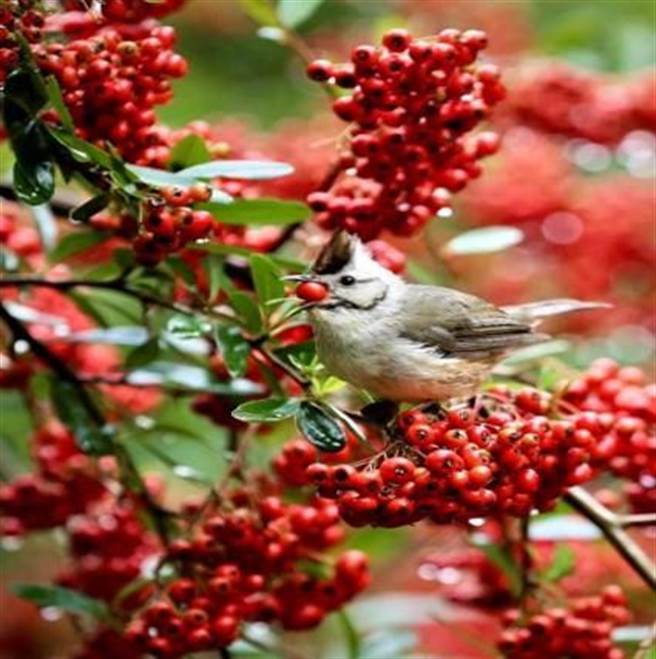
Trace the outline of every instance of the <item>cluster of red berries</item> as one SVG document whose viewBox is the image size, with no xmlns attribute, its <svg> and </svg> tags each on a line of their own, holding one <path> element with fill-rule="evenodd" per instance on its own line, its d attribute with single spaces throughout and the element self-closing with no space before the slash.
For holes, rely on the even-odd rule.
<svg viewBox="0 0 656 659">
<path fill-rule="evenodd" d="M 328 464 L 317 462 L 306 466 L 305 481 L 316 485 L 321 496 L 336 500 L 343 519 L 353 526 L 373 525 L 391 527 L 409 524 L 427 517 L 438 523 L 468 520 L 488 515 L 503 514 L 524 517 L 534 509 L 550 509 L 568 487 L 586 482 L 594 475 L 592 464 L 603 425 L 594 413 L 578 413 L 559 420 L 546 417 L 553 403 L 550 395 L 530 388 L 513 393 L 499 387 L 481 400 L 477 407 L 457 406 L 447 411 L 422 411 L 417 409 L 402 413 L 389 433 L 391 438 L 376 455 L 359 459 L 353 464 Z"/>
<path fill-rule="evenodd" d="M 0 6 L 0 83 L 2 83 L 17 65 L 19 61 L 20 51 L 16 34 L 20 34 L 31 44 L 38 43 L 42 38 L 43 28 L 45 24 L 45 18 L 43 13 L 32 6 L 33 2 L 23 0 L 19 2 L 7 2 Z"/>
<path fill-rule="evenodd" d="M 142 568 L 147 559 L 156 559 L 157 543 L 140 518 L 141 511 L 139 505 L 128 497 L 122 500 L 112 499 L 105 508 L 91 513 L 70 518 L 66 526 L 72 563 L 56 578 L 60 585 L 83 592 L 95 598 L 111 603 L 121 590 L 142 574 Z M 150 592 L 150 586 L 132 592 L 131 597 L 120 603 L 122 608 L 130 608 L 140 605 Z"/>
<path fill-rule="evenodd" d="M 109 22 L 124 23 L 137 23 L 149 18 L 160 18 L 177 10 L 184 4 L 185 0 L 162 0 L 155 2 L 144 0 L 103 0 L 100 7 L 104 19 Z M 64 0 L 65 9 L 88 11 L 88 2 L 84 0 Z"/>
<path fill-rule="evenodd" d="M 199 183 L 189 188 L 171 187 L 163 188 L 159 195 L 148 197 L 143 206 L 143 216 L 140 222 L 134 215 L 125 213 L 119 216 L 102 214 L 95 216 L 91 221 L 92 226 L 99 230 L 110 230 L 120 237 L 131 240 L 136 259 L 144 265 L 155 265 L 169 254 L 180 250 L 189 242 L 205 238 L 221 229 L 210 212 L 203 210 L 194 210 L 192 204 L 206 202 L 211 198 L 211 188 L 207 185 Z"/>
<path fill-rule="evenodd" d="M 627 487 L 627 493 L 634 507 L 642 512 L 656 512 L 656 384 L 646 384 L 645 372 L 636 367 L 620 367 L 614 360 L 605 358 L 595 361 L 583 375 L 568 385 L 563 395 L 564 400 L 582 410 L 590 410 L 602 417 L 609 417 L 613 420 L 599 444 L 599 457 L 605 461 L 605 465 L 617 475 L 630 481 Z"/>
<path fill-rule="evenodd" d="M 505 617 L 506 628 L 502 634 L 498 646 L 504 657 L 511 659 L 540 659 L 544 657 L 569 657 L 573 659 L 622 659 L 625 655 L 621 649 L 613 645 L 612 632 L 614 628 L 626 624 L 630 618 L 626 599 L 619 586 L 611 585 L 604 588 L 600 595 L 576 598 L 570 601 L 567 608 L 550 608 L 535 614 L 522 621 L 518 610 L 509 611 Z"/>
<path fill-rule="evenodd" d="M 52 528 L 63 524 L 73 515 L 84 512 L 91 505 L 106 496 L 107 492 L 96 466 L 89 458 L 80 452 L 71 433 L 56 422 L 49 422 L 36 431 L 31 441 L 38 472 L 21 475 L 9 483 L 0 486 L 0 530 L 3 535 L 19 535 L 31 530 Z"/>
<path fill-rule="evenodd" d="M 188 653 L 226 647 L 237 638 L 242 623 L 254 621 L 279 622 L 285 629 L 300 630 L 315 627 L 330 612 L 340 607 L 369 583 L 367 556 L 359 551 L 348 551 L 337 558 L 331 570 L 316 554 L 338 543 L 343 537 L 337 508 L 333 502 L 317 498 L 306 504 L 287 504 L 275 494 L 254 499 L 254 493 L 246 488 L 233 491 L 229 498 L 229 508 L 205 511 L 200 525 L 187 539 L 181 538 L 170 543 L 167 559 L 176 565 L 181 576 L 172 581 L 163 593 L 150 602 L 127 627 L 125 637 L 143 651 L 164 657 L 178 657 Z M 319 572 L 327 573 L 320 577 L 303 571 L 301 561 L 314 561 Z"/>
<path fill-rule="evenodd" d="M 654 131 L 656 127 L 656 112 L 653 101 L 656 79 L 652 73 L 643 74 L 627 81 L 619 81 L 565 65 L 549 63 L 541 66 L 530 66 L 520 70 L 501 114 L 509 119 L 512 124 L 523 124 L 542 131 L 609 144 L 617 143 L 629 132 L 637 130 Z"/>
<path fill-rule="evenodd" d="M 497 67 L 487 64 L 475 66 L 477 55 L 487 45 L 487 36 L 482 31 L 447 29 L 432 38 L 416 39 L 404 30 L 396 29 L 383 35 L 382 46 L 360 45 L 353 50 L 350 64 L 336 65 L 324 59 L 309 64 L 307 72 L 311 79 L 354 90 L 334 101 L 333 110 L 339 118 L 351 124 L 348 148 L 342 153 L 339 165 L 346 174 L 327 192 L 313 192 L 307 201 L 317 213 L 317 222 L 327 228 L 344 227 L 368 240 L 373 239 L 385 228 L 399 235 L 412 235 L 441 209 L 449 205 L 449 193 L 461 190 L 469 180 L 480 176 L 481 170 L 477 160 L 497 151 L 499 140 L 492 132 L 466 137 L 504 95 Z"/>
<path fill-rule="evenodd" d="M 184 58 L 172 50 L 175 39 L 175 31 L 172 27 L 143 24 L 135 35 L 125 38 L 119 29 L 105 28 L 89 39 L 75 39 L 66 44 L 54 43 L 36 44 L 33 49 L 38 66 L 45 73 L 54 75 L 61 86 L 64 100 L 71 114 L 79 136 L 102 147 L 110 141 L 127 161 L 145 165 L 160 162 L 163 148 L 169 152 L 157 126 L 154 108 L 169 101 L 172 95 L 170 79 L 185 76 L 188 66 Z"/>
</svg>

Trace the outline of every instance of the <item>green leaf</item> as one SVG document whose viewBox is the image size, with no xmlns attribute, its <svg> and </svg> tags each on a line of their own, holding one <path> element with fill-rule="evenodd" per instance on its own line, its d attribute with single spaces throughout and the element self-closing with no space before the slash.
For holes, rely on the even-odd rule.
<svg viewBox="0 0 656 659">
<path fill-rule="evenodd" d="M 18 153 L 18 158 L 14 164 L 13 175 L 14 188 L 17 196 L 23 202 L 33 206 L 42 204 L 50 200 L 55 191 L 54 165 L 50 160 L 37 161 L 22 159 Z"/>
<path fill-rule="evenodd" d="M 48 95 L 42 78 L 38 71 L 31 66 L 23 64 L 11 72 L 6 79 L 4 87 L 4 96 L 12 102 L 17 104 L 26 112 L 32 116 L 36 115 L 40 109 L 42 109 L 48 100 Z"/>
<path fill-rule="evenodd" d="M 195 316 L 184 314 L 176 314 L 168 320 L 166 329 L 170 334 L 175 335 L 181 338 L 196 338 L 204 336 L 207 332 L 209 328 L 208 323 Z"/>
<path fill-rule="evenodd" d="M 576 560 L 575 554 L 569 546 L 564 544 L 558 544 L 555 549 L 550 565 L 540 575 L 542 579 L 548 582 L 557 582 L 570 574 L 574 571 Z"/>
<path fill-rule="evenodd" d="M 281 23 L 288 27 L 293 28 L 297 27 L 310 18 L 323 2 L 323 0 L 280 0 L 278 4 L 277 14 Z"/>
<path fill-rule="evenodd" d="M 285 295 L 285 290 L 283 282 L 281 278 L 282 274 L 275 264 L 266 256 L 262 254 L 253 254 L 250 258 L 250 266 L 256 293 L 259 301 L 266 315 L 272 312 L 276 304 L 267 304 L 275 300 L 282 300 Z"/>
<path fill-rule="evenodd" d="M 243 378 L 236 378 L 226 382 L 221 382 L 214 379 L 205 368 L 172 362 L 162 361 L 156 361 L 144 368 L 133 371 L 127 377 L 128 383 L 143 385 L 155 385 L 176 387 L 191 391 L 201 391 L 226 395 L 243 396 L 251 396 L 263 393 L 263 386 Z"/>
<path fill-rule="evenodd" d="M 111 236 L 110 232 L 94 231 L 81 231 L 68 234 L 62 238 L 59 243 L 49 255 L 49 260 L 54 263 L 62 261 L 78 253 L 108 240 Z"/>
<path fill-rule="evenodd" d="M 108 204 L 110 200 L 110 195 L 107 193 L 102 193 L 96 196 L 95 196 L 73 209 L 70 214 L 70 217 L 77 222 L 88 222 L 91 217 L 105 208 Z"/>
<path fill-rule="evenodd" d="M 114 326 L 107 328 L 96 328 L 74 332 L 65 337 L 67 341 L 83 343 L 100 343 L 132 347 L 137 346 L 142 346 L 147 342 L 149 337 L 147 329 L 142 326 Z"/>
<path fill-rule="evenodd" d="M 395 629 L 380 629 L 367 635 L 362 643 L 361 656 L 364 659 L 398 659 L 401 657 L 410 656 L 418 641 L 416 634 L 412 630 L 405 628 L 397 628 Z"/>
<path fill-rule="evenodd" d="M 91 615 L 95 619 L 103 620 L 109 618 L 109 612 L 105 603 L 80 592 L 59 586 L 49 586 L 34 584 L 19 584 L 11 585 L 11 590 L 19 597 L 29 601 L 42 608 L 49 607 L 55 607 L 71 613 Z"/>
<path fill-rule="evenodd" d="M 269 0 L 239 0 L 239 4 L 247 15 L 260 25 L 276 25 L 278 21 L 276 14 Z"/>
<path fill-rule="evenodd" d="M 248 331 L 254 334 L 258 334 L 262 329 L 262 317 L 259 308 L 253 298 L 244 292 L 234 291 L 228 293 L 229 302 L 231 306 L 243 322 Z"/>
<path fill-rule="evenodd" d="M 71 429 L 79 446 L 83 452 L 93 455 L 104 455 L 112 453 L 112 446 L 111 435 L 104 428 L 100 428 L 90 416 L 89 412 L 80 399 L 78 390 L 70 382 L 57 381 L 53 379 L 51 386 L 51 393 L 54 406 L 61 421 Z"/>
<path fill-rule="evenodd" d="M 138 178 L 140 182 L 153 187 L 167 187 L 171 186 L 190 187 L 196 183 L 196 178 L 186 176 L 181 172 L 173 172 L 149 167 L 133 165 L 127 165 L 127 169 Z"/>
<path fill-rule="evenodd" d="M 220 177 L 225 178 L 248 180 L 266 180 L 281 177 L 293 173 L 294 169 L 290 164 L 273 161 L 241 160 L 217 160 L 193 166 L 182 170 L 179 174 L 196 179 L 212 179 Z"/>
<path fill-rule="evenodd" d="M 171 166 L 173 170 L 188 168 L 211 160 L 211 155 L 203 139 L 196 135 L 191 134 L 178 142 L 171 151 Z"/>
<path fill-rule="evenodd" d="M 158 339 L 155 336 L 145 343 L 135 348 L 129 352 L 125 360 L 125 368 L 129 370 L 134 370 L 142 367 L 156 360 L 160 353 L 160 348 Z"/>
<path fill-rule="evenodd" d="M 216 298 L 221 288 L 223 269 L 223 259 L 220 258 L 212 254 L 208 254 L 203 261 L 203 266 L 207 275 L 208 283 L 208 301 L 213 302 Z"/>
<path fill-rule="evenodd" d="M 460 234 L 451 240 L 442 248 L 442 252 L 447 255 L 465 255 L 498 252 L 509 248 L 520 243 L 525 238 L 523 233 L 519 228 L 508 226 L 490 226 L 465 232 Z"/>
<path fill-rule="evenodd" d="M 93 163 L 98 165 L 105 169 L 111 170 L 113 165 L 111 156 L 107 152 L 59 127 L 49 126 L 48 131 L 53 138 L 67 149 L 72 158 L 82 163 Z"/>
<path fill-rule="evenodd" d="M 251 346 L 247 340 L 243 338 L 240 328 L 229 325 L 220 325 L 216 327 L 216 340 L 219 345 L 227 368 L 229 373 L 232 377 L 242 377 L 246 369 L 247 360 L 251 350 Z"/>
<path fill-rule="evenodd" d="M 62 92 L 57 80 L 54 76 L 50 75 L 45 79 L 45 86 L 50 104 L 56 111 L 63 126 L 71 132 L 74 132 L 75 128 L 71 115 L 63 99 Z"/>
<path fill-rule="evenodd" d="M 361 655 L 361 640 L 359 634 L 349 616 L 344 609 L 339 609 L 336 613 L 336 615 L 341 624 L 346 642 L 348 653 L 347 655 L 348 659 L 360 659 Z"/>
<path fill-rule="evenodd" d="M 338 452 L 346 445 L 346 437 L 340 425 L 320 406 L 314 402 L 303 401 L 296 417 L 298 428 L 308 441 L 321 451 L 328 452 Z"/>
<path fill-rule="evenodd" d="M 32 206 L 30 210 L 36 224 L 44 250 L 47 251 L 51 250 L 56 241 L 57 235 L 57 230 L 56 221 L 51 209 L 46 203 L 42 205 Z"/>
<path fill-rule="evenodd" d="M 232 412 L 232 416 L 244 422 L 265 422 L 278 421 L 295 416 L 299 412 L 300 400 L 295 398 L 288 399 L 275 397 L 266 399 L 246 402 L 240 405 Z"/>
<path fill-rule="evenodd" d="M 248 258 L 254 251 L 247 248 L 234 245 L 229 245 L 217 243 L 208 243 L 202 245 L 202 251 L 220 255 L 228 255 L 242 256 Z M 293 272 L 304 272 L 308 268 L 307 264 L 298 260 L 274 254 L 268 254 L 268 257 L 278 265 Z M 187 245 L 188 248 L 199 249 L 197 244 L 192 243 Z"/>
<path fill-rule="evenodd" d="M 238 225 L 284 225 L 297 223 L 306 220 L 310 215 L 310 208 L 302 202 L 262 198 L 258 199 L 240 199 L 228 204 L 214 203 L 213 202 L 202 204 L 199 207 L 212 213 L 217 220 L 225 224 Z"/>
</svg>

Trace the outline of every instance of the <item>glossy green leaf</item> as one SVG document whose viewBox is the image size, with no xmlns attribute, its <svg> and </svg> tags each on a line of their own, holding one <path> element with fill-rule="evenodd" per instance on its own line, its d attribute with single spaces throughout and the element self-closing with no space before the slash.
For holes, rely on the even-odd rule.
<svg viewBox="0 0 656 659">
<path fill-rule="evenodd" d="M 233 377 L 240 377 L 244 374 L 247 364 L 247 360 L 251 350 L 249 342 L 243 338 L 242 333 L 239 327 L 228 325 L 220 325 L 216 327 L 216 339 L 219 346 L 229 373 Z"/>
<path fill-rule="evenodd" d="M 308 441 L 321 451 L 328 452 L 339 452 L 347 443 L 345 433 L 335 419 L 326 412 L 323 407 L 313 402 L 303 401 L 296 417 L 298 428 Z"/>
<path fill-rule="evenodd" d="M 48 128 L 49 134 L 58 142 L 67 149 L 72 158 L 82 163 L 94 163 L 108 170 L 112 170 L 112 159 L 109 153 L 59 127 L 52 126 Z"/>
<path fill-rule="evenodd" d="M 98 343 L 132 347 L 141 346 L 148 341 L 148 332 L 146 328 L 142 326 L 113 326 L 108 328 L 94 328 L 71 333 L 63 339 L 71 342 L 84 343 Z"/>
<path fill-rule="evenodd" d="M 281 278 L 282 274 L 275 264 L 266 256 L 262 254 L 253 254 L 250 258 L 250 265 L 253 281 L 258 299 L 266 315 L 275 309 L 276 304 L 269 304 L 270 302 L 284 298 L 285 294 L 284 284 Z"/>
<path fill-rule="evenodd" d="M 549 582 L 557 582 L 572 573 L 575 567 L 576 561 L 576 557 L 574 552 L 568 545 L 562 544 L 558 544 L 555 549 L 550 565 L 541 573 L 541 578 Z"/>
<path fill-rule="evenodd" d="M 210 161 L 211 155 L 203 139 L 197 135 L 191 134 L 176 143 L 171 152 L 170 162 L 173 169 L 182 169 Z"/>
<path fill-rule="evenodd" d="M 160 348 L 158 339 L 154 337 L 129 352 L 125 360 L 125 369 L 132 370 L 140 368 L 156 360 L 160 353 Z"/>
<path fill-rule="evenodd" d="M 154 385 L 165 386 L 191 391 L 198 391 L 237 396 L 251 396 L 263 393 L 263 386 L 243 378 L 237 378 L 224 382 L 215 380 L 205 368 L 165 361 L 155 361 L 147 366 L 132 372 L 128 375 L 128 382 L 137 385 Z"/>
<path fill-rule="evenodd" d="M 258 334 L 262 329 L 262 318 L 256 302 L 248 294 L 237 291 L 233 291 L 228 294 L 229 303 L 239 317 L 244 323 L 245 327 L 253 334 Z"/>
<path fill-rule="evenodd" d="M 53 378 L 51 386 L 51 393 L 54 406 L 61 421 L 71 429 L 78 445 L 83 452 L 92 455 L 104 455 L 112 453 L 112 443 L 111 436 L 105 428 L 100 428 L 91 417 L 89 412 L 80 399 L 79 392 L 75 386 L 68 382 L 58 381 Z"/>
<path fill-rule="evenodd" d="M 13 177 L 14 189 L 18 198 L 25 203 L 33 206 L 42 204 L 50 200 L 54 192 L 55 187 L 54 168 L 53 163 L 47 160 L 39 161 L 21 158 L 19 153 L 18 158 L 14 164 Z"/>
<path fill-rule="evenodd" d="M 310 215 L 310 208 L 302 202 L 262 198 L 257 199 L 240 199 L 228 204 L 214 203 L 201 204 L 200 207 L 212 213 L 217 220 L 225 224 L 238 225 L 281 225 L 294 224 L 308 219 Z"/>
<path fill-rule="evenodd" d="M 91 217 L 104 209 L 108 204 L 110 200 L 110 195 L 106 193 L 102 193 L 96 196 L 95 196 L 73 209 L 70 214 L 71 218 L 76 221 L 87 223 Z"/>
<path fill-rule="evenodd" d="M 278 22 L 276 14 L 270 0 L 239 0 L 239 3 L 245 13 L 256 22 L 261 25 L 274 25 Z"/>
<path fill-rule="evenodd" d="M 293 173 L 294 169 L 290 164 L 273 161 L 241 160 L 216 160 L 187 168 L 181 171 L 181 175 L 197 179 L 212 179 L 220 177 L 225 178 L 248 180 L 265 180 L 282 177 Z"/>
<path fill-rule="evenodd" d="M 37 70 L 28 65 L 22 64 L 8 75 L 4 85 L 4 94 L 7 99 L 14 103 L 18 104 L 21 108 L 32 116 L 36 115 L 39 110 L 42 109 L 48 100 L 48 94 L 42 78 Z"/>
<path fill-rule="evenodd" d="M 232 412 L 232 416 L 244 422 L 271 422 L 278 421 L 295 416 L 299 412 L 301 401 L 294 398 L 290 399 L 282 398 L 270 398 L 266 399 L 246 402 L 239 406 Z"/>
<path fill-rule="evenodd" d="M 49 260 L 54 263 L 64 260 L 76 254 L 108 240 L 111 236 L 109 232 L 95 231 L 80 231 L 67 234 L 52 251 L 49 256 Z"/>
<path fill-rule="evenodd" d="M 167 187 L 171 186 L 190 187 L 195 184 L 196 179 L 192 177 L 186 176 L 181 172 L 173 172 L 149 167 L 133 165 L 128 165 L 127 169 L 139 179 L 144 184 L 155 187 Z"/>
<path fill-rule="evenodd" d="M 215 243 L 208 243 L 201 246 L 192 243 L 186 246 L 195 249 L 201 249 L 206 252 L 222 255 L 231 256 L 229 255 L 242 256 L 248 258 L 254 251 L 240 246 Z M 308 268 L 307 264 L 295 259 L 275 254 L 266 255 L 279 266 L 296 273 L 304 272 Z"/>
<path fill-rule="evenodd" d="M 311 17 L 323 2 L 325 0 L 279 0 L 277 11 L 278 17 L 283 25 L 292 28 L 299 26 Z"/>
<path fill-rule="evenodd" d="M 168 320 L 166 328 L 170 334 L 183 338 L 196 338 L 204 336 L 207 332 L 209 328 L 208 323 L 193 315 L 183 314 L 176 314 Z"/>
<path fill-rule="evenodd" d="M 208 283 L 208 301 L 213 302 L 216 298 L 221 288 L 221 284 L 223 275 L 223 259 L 213 254 L 208 254 L 203 261 L 203 266 L 207 275 Z"/>
<path fill-rule="evenodd" d="M 54 76 L 50 75 L 45 79 L 45 87 L 50 104 L 56 111 L 59 118 L 65 128 L 74 133 L 75 127 L 71 115 L 63 99 L 62 92 L 57 80 Z"/>
<path fill-rule="evenodd" d="M 519 244 L 525 238 L 523 233 L 519 228 L 508 226 L 490 226 L 465 232 L 460 234 L 448 242 L 442 249 L 443 253 L 450 255 L 465 255 L 498 252 Z"/>
<path fill-rule="evenodd" d="M 86 614 L 100 620 L 108 619 L 109 613 L 107 606 L 103 601 L 96 599 L 77 591 L 58 586 L 31 584 L 19 584 L 11 585 L 12 592 L 19 597 L 29 601 L 41 608 L 54 607 L 74 614 Z"/>
</svg>

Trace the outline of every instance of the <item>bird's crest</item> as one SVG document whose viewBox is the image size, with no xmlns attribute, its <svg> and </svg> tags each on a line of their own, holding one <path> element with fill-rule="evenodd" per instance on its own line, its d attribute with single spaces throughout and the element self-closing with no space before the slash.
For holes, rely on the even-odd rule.
<svg viewBox="0 0 656 659">
<path fill-rule="evenodd" d="M 316 274 L 333 274 L 339 272 L 349 263 L 353 256 L 355 245 L 355 239 L 342 229 L 336 232 L 318 256 L 312 267 L 312 271 Z"/>
</svg>

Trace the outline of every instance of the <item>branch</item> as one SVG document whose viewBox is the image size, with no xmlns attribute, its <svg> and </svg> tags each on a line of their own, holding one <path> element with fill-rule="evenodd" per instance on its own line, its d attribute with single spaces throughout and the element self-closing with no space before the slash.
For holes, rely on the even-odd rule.
<svg viewBox="0 0 656 659">
<path fill-rule="evenodd" d="M 569 489 L 564 499 L 576 510 L 599 528 L 602 533 L 642 579 L 652 590 L 656 591 L 656 567 L 644 551 L 628 534 L 623 527 L 623 520 L 605 507 L 593 496 L 583 488 L 576 486 Z"/>
</svg>

